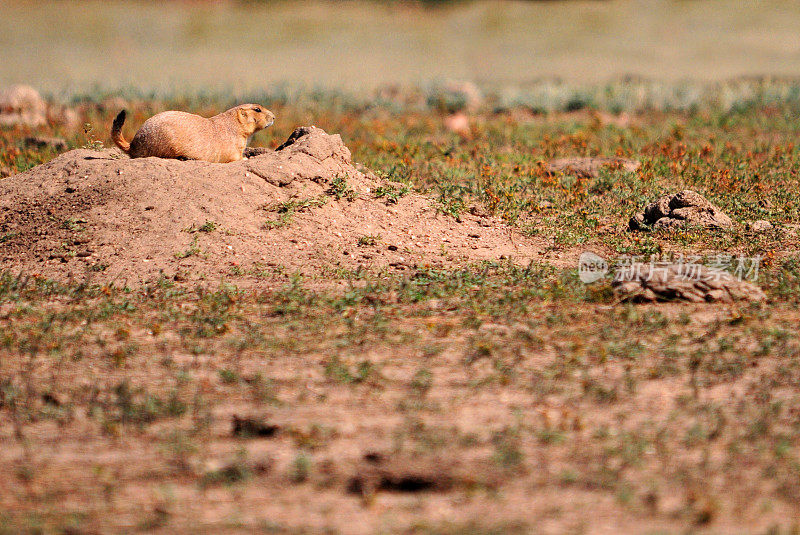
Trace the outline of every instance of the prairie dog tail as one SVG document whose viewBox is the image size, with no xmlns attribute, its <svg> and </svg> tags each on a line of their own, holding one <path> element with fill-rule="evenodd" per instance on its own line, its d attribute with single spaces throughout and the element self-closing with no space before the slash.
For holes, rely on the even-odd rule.
<svg viewBox="0 0 800 535">
<path fill-rule="evenodd" d="M 113 122 L 111 132 L 111 139 L 123 152 L 128 153 L 130 148 L 130 143 L 126 141 L 122 135 L 121 130 L 126 118 L 126 112 L 123 108 L 116 117 Z"/>
</svg>

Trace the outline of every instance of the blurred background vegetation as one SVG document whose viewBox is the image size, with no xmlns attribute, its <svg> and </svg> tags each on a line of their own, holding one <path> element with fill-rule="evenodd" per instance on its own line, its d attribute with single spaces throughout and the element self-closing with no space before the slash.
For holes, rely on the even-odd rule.
<svg viewBox="0 0 800 535">
<path fill-rule="evenodd" d="M 794 77 L 800 73 L 800 7 L 792 0 L 687 1 L 667 0 L 504 2 L 495 1 L 427 2 L 287 2 L 172 2 L 87 0 L 83 1 L 0 1 L 0 43 L 4 59 L 0 64 L 0 86 L 25 82 L 55 96 L 91 91 L 129 90 L 173 94 L 183 91 L 245 93 L 280 87 L 344 91 L 353 95 L 373 93 L 378 87 L 393 85 L 426 87 L 448 80 L 468 80 L 511 99 L 545 93 L 546 99 L 569 100 L 576 86 L 595 87 L 622 78 L 668 85 L 668 92 L 684 91 L 686 99 L 699 98 L 691 87 L 674 89 L 687 81 L 706 84 L 746 76 Z M 570 95 L 558 93 L 559 81 L 572 87 Z"/>
</svg>

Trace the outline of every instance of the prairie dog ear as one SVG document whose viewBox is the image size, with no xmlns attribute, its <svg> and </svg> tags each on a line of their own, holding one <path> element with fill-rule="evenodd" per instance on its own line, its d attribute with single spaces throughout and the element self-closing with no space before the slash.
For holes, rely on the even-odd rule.
<svg viewBox="0 0 800 535">
<path fill-rule="evenodd" d="M 250 118 L 247 110 L 243 108 L 238 108 L 237 111 L 237 117 L 239 121 L 242 125 L 247 124 L 250 120 Z"/>
</svg>

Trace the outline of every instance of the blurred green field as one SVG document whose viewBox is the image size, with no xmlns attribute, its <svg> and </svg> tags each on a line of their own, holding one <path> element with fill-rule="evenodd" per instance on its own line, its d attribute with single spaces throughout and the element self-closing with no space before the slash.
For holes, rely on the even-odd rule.
<svg viewBox="0 0 800 535">
<path fill-rule="evenodd" d="M 131 87 L 147 91 L 220 90 L 245 92 L 282 83 L 354 92 L 367 91 L 386 83 L 421 85 L 444 79 L 467 79 L 485 86 L 523 85 L 546 77 L 591 84 L 630 75 L 670 82 L 681 80 L 717 81 L 734 77 L 760 75 L 795 76 L 800 70 L 800 10 L 794 2 L 776 0 L 729 2 L 628 1 L 590 2 L 463 2 L 428 9 L 422 4 L 359 2 L 277 2 L 255 3 L 219 2 L 92 2 L 0 1 L 0 46 L 5 54 L 0 66 L 0 85 L 27 83 L 50 92 Z"/>
</svg>

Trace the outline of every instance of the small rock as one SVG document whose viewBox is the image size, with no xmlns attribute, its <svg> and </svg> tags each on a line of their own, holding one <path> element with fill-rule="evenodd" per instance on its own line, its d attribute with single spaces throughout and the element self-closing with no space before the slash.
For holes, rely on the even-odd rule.
<svg viewBox="0 0 800 535">
<path fill-rule="evenodd" d="M 664 195 L 646 207 L 643 216 L 640 216 L 642 220 L 655 221 L 669 216 L 671 210 L 670 206 L 670 202 L 672 198 L 670 195 Z"/>
<path fill-rule="evenodd" d="M 629 229 L 634 230 L 647 230 L 651 228 L 683 228 L 689 226 L 697 226 L 705 228 L 728 228 L 733 226 L 733 221 L 720 208 L 713 204 L 696 192 L 689 190 L 684 190 L 674 195 L 663 195 L 645 207 L 643 212 L 634 215 L 629 222 Z"/>
<path fill-rule="evenodd" d="M 674 210 L 684 208 L 691 208 L 708 209 L 713 208 L 715 206 L 698 193 L 691 190 L 683 190 L 676 194 L 669 200 L 669 207 Z"/>
<path fill-rule="evenodd" d="M 711 268 L 698 264 L 664 263 L 635 263 L 618 269 L 612 282 L 612 287 L 621 300 L 642 301 L 662 301 L 683 300 L 693 302 L 731 302 L 737 300 L 761 301 L 767 297 L 757 285 L 747 281 L 738 279 L 726 271 Z"/>
<path fill-rule="evenodd" d="M 444 118 L 443 122 L 446 129 L 461 136 L 469 135 L 471 131 L 468 117 L 462 112 L 458 112 Z"/>
<path fill-rule="evenodd" d="M 244 157 L 249 158 L 273 152 L 272 150 L 264 147 L 246 147 L 244 150 Z"/>
<path fill-rule="evenodd" d="M 321 132 L 324 134 L 321 130 L 314 126 L 302 126 L 295 129 L 286 141 L 280 145 L 275 149 L 275 152 L 280 151 L 294 144 L 296 141 L 305 136 L 312 135 L 316 135 Z"/>
<path fill-rule="evenodd" d="M 482 206 L 476 205 L 472 205 L 469 209 L 470 214 L 471 214 L 478 217 L 489 217 L 489 213 Z"/>
<path fill-rule="evenodd" d="M 35 88 L 25 85 L 14 85 L 0 91 L 0 125 L 7 126 L 23 125 L 33 127 L 37 127 L 46 124 L 47 105 Z"/>
<path fill-rule="evenodd" d="M 764 232 L 773 229 L 773 224 L 766 220 L 757 220 L 755 221 L 749 222 L 747 226 L 750 231 L 757 232 Z"/>
</svg>

